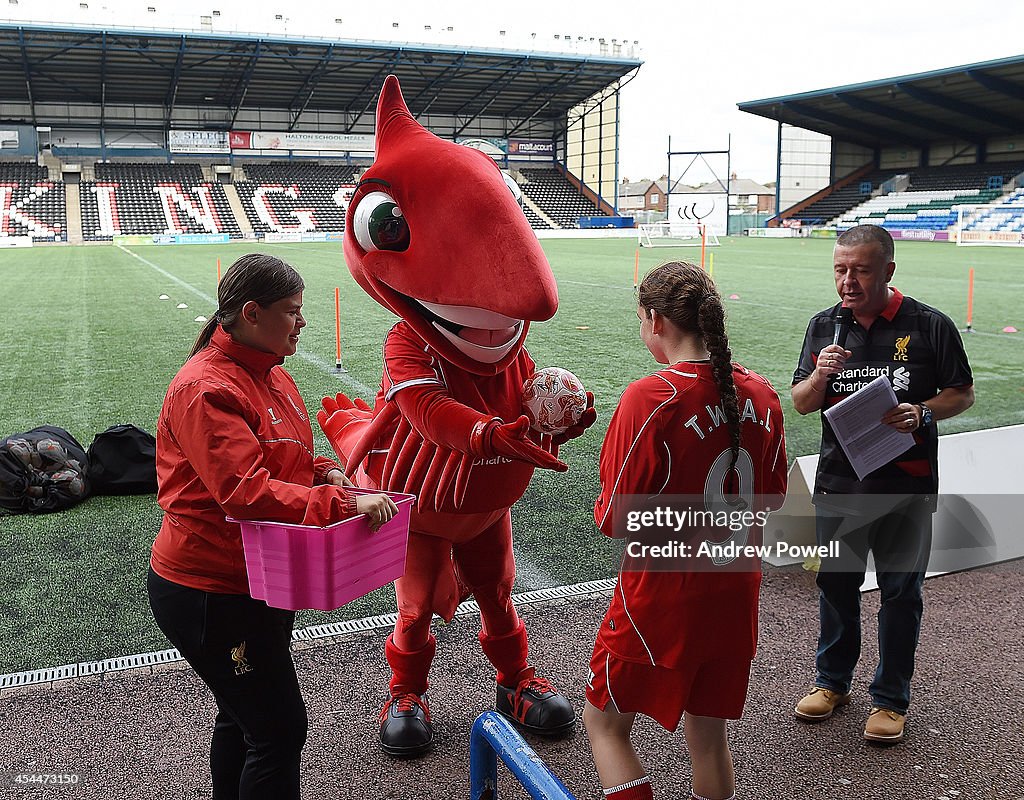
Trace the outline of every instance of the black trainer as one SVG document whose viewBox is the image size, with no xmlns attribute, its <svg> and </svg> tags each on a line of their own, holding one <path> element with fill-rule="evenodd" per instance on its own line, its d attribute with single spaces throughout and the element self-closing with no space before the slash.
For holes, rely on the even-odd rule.
<svg viewBox="0 0 1024 800">
<path fill-rule="evenodd" d="M 575 729 L 576 715 L 569 701 L 544 678 L 533 677 L 520 682 L 516 687 L 512 688 L 497 684 L 496 710 L 508 719 L 517 727 L 535 735 L 556 738 L 568 735 Z"/>
<path fill-rule="evenodd" d="M 379 715 L 381 749 L 390 756 L 410 758 L 421 756 L 430 750 L 433 742 L 433 732 L 428 705 L 425 697 L 410 692 L 391 697 Z"/>
</svg>

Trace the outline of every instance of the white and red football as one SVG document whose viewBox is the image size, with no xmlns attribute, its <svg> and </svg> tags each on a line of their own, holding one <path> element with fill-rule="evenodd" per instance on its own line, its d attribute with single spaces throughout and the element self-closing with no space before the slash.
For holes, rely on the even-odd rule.
<svg viewBox="0 0 1024 800">
<path fill-rule="evenodd" d="M 539 370 L 524 383 L 523 392 L 523 413 L 529 418 L 532 428 L 539 433 L 548 434 L 560 434 L 579 421 L 587 406 L 587 395 L 579 378 L 567 370 L 557 367 L 548 367 Z"/>
</svg>

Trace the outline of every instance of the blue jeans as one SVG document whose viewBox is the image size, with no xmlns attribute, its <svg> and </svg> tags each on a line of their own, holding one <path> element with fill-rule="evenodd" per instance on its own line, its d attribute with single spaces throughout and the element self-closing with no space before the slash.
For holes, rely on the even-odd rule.
<svg viewBox="0 0 1024 800">
<path fill-rule="evenodd" d="M 816 657 L 816 685 L 844 694 L 850 691 L 853 674 L 861 652 L 860 588 L 864 581 L 868 551 L 873 554 L 881 599 L 878 621 L 879 661 L 869 690 L 874 705 L 906 714 L 910 701 L 910 683 L 913 672 L 923 610 L 922 586 L 931 546 L 932 510 L 927 498 L 908 497 L 879 514 L 846 515 L 819 507 L 816 512 L 816 528 L 818 545 L 827 545 L 834 540 L 840 541 L 840 555 L 834 559 L 824 559 L 818 575 L 820 632 Z"/>
</svg>

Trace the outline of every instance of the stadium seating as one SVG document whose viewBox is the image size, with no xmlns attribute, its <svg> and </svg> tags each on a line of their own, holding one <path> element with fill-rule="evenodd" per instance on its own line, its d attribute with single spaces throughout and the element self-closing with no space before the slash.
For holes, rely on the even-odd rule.
<svg viewBox="0 0 1024 800">
<path fill-rule="evenodd" d="M 84 241 L 110 241 L 116 235 L 228 234 L 235 239 L 243 236 L 222 185 L 205 179 L 199 164 L 141 163 L 97 163 L 93 168 L 94 179 L 80 183 L 80 206 Z M 309 162 L 274 162 L 244 165 L 245 180 L 234 184 L 252 230 L 259 236 L 271 233 L 304 232 L 344 232 L 347 203 L 364 165 L 328 165 Z M 67 241 L 67 225 L 64 183 L 48 180 L 47 168 L 27 162 L 0 162 L 0 194 L 0 209 L 5 208 L 2 235 L 30 236 L 37 241 Z M 580 217 L 606 216 L 555 168 L 521 169 L 523 193 L 559 228 L 577 228 Z M 549 229 L 553 226 L 525 203 L 522 210 L 533 229 Z"/>
<path fill-rule="evenodd" d="M 850 209 L 867 198 L 885 182 L 893 176 L 892 171 L 874 171 L 834 191 L 791 216 L 805 224 L 812 225 L 823 224 Z M 865 193 L 864 189 L 870 184 L 870 190 Z"/>
<path fill-rule="evenodd" d="M 96 181 L 83 181 L 80 190 L 83 238 L 87 241 L 111 240 L 113 235 L 206 234 L 226 233 L 236 239 L 242 235 L 222 186 L 205 180 L 200 166 L 193 164 L 96 163 L 94 173 Z"/>
<path fill-rule="evenodd" d="M 345 225 L 345 214 L 352 189 L 356 182 L 355 176 L 363 171 L 364 167 L 357 165 L 328 165 L 304 162 L 272 162 L 265 164 L 244 165 L 244 170 L 247 180 L 235 183 L 241 201 L 252 228 L 257 234 L 295 232 L 343 232 Z"/>
<path fill-rule="evenodd" d="M 999 232 L 1024 232 L 1024 188 L 1015 191 L 984 209 L 979 209 L 975 218 L 965 225 L 965 230 L 975 230 Z"/>
<path fill-rule="evenodd" d="M 65 201 L 65 190 L 63 182 L 49 180 L 48 170 L 29 161 L 17 162 L 0 162 L 0 236 L 22 237 L 29 236 L 35 241 L 67 241 L 67 219 Z"/>
<path fill-rule="evenodd" d="M 878 224 L 890 228 L 944 230 L 956 224 L 957 212 L 953 207 L 960 204 L 978 205 L 990 202 L 1002 193 L 1001 187 L 1024 169 L 1024 161 L 919 168 L 904 170 L 877 170 L 831 193 L 793 215 L 805 224 L 822 224 L 842 230 L 860 223 Z M 907 176 L 908 186 L 901 192 L 879 193 L 885 184 L 900 175 Z M 869 183 L 871 191 L 867 193 L 863 190 Z"/>
<path fill-rule="evenodd" d="M 607 216 L 573 186 L 558 170 L 551 168 L 524 168 L 519 170 L 524 179 L 520 184 L 522 192 L 561 228 L 577 228 L 581 216 Z M 548 227 L 542 224 L 538 225 L 534 219 L 536 215 L 527 214 L 533 227 Z"/>
<path fill-rule="evenodd" d="M 533 209 L 526 205 L 523 205 L 523 211 L 532 228 L 536 230 L 548 230 L 553 227 L 534 212 Z"/>
<path fill-rule="evenodd" d="M 1006 182 L 1024 170 L 1024 162 L 991 163 L 923 168 L 910 171 L 911 187 L 915 190 L 952 190 L 1001 188 L 1002 183 Z M 1000 186 L 989 187 L 989 179 L 998 176 Z"/>
<path fill-rule="evenodd" d="M 838 217 L 833 223 L 838 229 L 843 230 L 858 224 L 873 224 L 895 229 L 912 229 L 945 230 L 956 224 L 957 215 L 956 206 L 985 204 L 991 201 L 1000 194 L 999 190 L 966 189 L 962 190 L 941 190 L 894 192 L 870 199 Z"/>
</svg>

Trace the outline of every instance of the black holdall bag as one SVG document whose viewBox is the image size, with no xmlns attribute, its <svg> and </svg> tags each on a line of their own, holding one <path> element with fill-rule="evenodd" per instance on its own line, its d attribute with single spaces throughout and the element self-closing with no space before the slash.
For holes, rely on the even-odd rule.
<svg viewBox="0 0 1024 800">
<path fill-rule="evenodd" d="M 0 514 L 41 513 L 63 510 L 80 502 L 90 495 L 87 454 L 74 436 L 64 429 L 52 426 L 41 426 L 24 433 L 14 434 L 0 441 Z"/>
<path fill-rule="evenodd" d="M 156 442 L 154 436 L 132 424 L 119 424 L 111 427 L 96 436 L 88 449 L 89 467 L 89 478 L 93 493 L 100 495 L 124 495 L 153 493 L 157 491 L 156 465 Z"/>
</svg>

